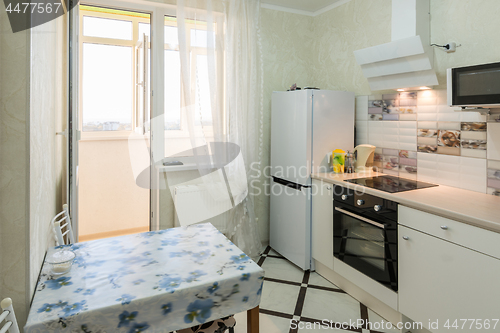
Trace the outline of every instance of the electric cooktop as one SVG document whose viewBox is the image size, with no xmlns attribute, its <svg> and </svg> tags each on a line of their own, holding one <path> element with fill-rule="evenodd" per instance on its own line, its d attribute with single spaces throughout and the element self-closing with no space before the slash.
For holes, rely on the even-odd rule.
<svg viewBox="0 0 500 333">
<path fill-rule="evenodd" d="M 368 187 L 387 192 L 394 193 L 425 188 L 434 187 L 439 185 L 424 182 L 397 177 L 391 176 L 375 176 L 377 177 L 372 177 L 353 179 L 344 180 L 344 181 Z"/>
</svg>

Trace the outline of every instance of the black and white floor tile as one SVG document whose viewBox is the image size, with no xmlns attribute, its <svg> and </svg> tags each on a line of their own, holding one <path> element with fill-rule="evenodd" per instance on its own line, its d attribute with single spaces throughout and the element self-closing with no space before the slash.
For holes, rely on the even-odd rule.
<svg viewBox="0 0 500 333">
<path fill-rule="evenodd" d="M 260 332 L 267 333 L 336 332 L 382 333 L 399 333 L 398 329 L 377 331 L 364 328 L 352 327 L 345 329 L 335 329 L 342 323 L 355 322 L 359 319 L 367 321 L 380 323 L 383 319 L 370 309 L 316 273 L 302 270 L 291 263 L 268 246 L 262 254 L 258 263 L 265 271 L 265 276 L 260 307 Z M 235 333 L 246 333 L 246 313 L 236 314 L 237 324 L 235 328 Z M 320 325 L 325 319 L 334 326 Z"/>
</svg>

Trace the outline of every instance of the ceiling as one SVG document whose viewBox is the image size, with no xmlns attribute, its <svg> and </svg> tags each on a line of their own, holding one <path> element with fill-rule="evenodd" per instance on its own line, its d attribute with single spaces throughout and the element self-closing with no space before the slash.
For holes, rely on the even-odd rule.
<svg viewBox="0 0 500 333">
<path fill-rule="evenodd" d="M 261 0 L 262 7 L 279 10 L 294 12 L 302 14 L 314 16 L 328 10 L 345 3 L 350 0 L 306 0 L 308 1 L 300 0 Z"/>
</svg>

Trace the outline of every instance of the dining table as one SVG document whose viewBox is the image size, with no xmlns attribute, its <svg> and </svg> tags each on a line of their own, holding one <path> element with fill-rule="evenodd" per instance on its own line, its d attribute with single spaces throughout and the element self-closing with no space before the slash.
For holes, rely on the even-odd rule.
<svg viewBox="0 0 500 333">
<path fill-rule="evenodd" d="M 29 333 L 47 332 L 96 333 L 127 332 L 171 332 L 197 325 L 247 310 L 247 332 L 255 333 L 259 332 L 259 308 L 264 276 L 264 270 L 213 226 L 209 222 L 193 225 L 90 241 L 50 248 L 48 252 L 66 250 L 73 251 L 76 255 L 71 270 L 63 275 L 53 274 L 48 263 L 44 263 L 32 302 L 24 332 Z"/>
</svg>

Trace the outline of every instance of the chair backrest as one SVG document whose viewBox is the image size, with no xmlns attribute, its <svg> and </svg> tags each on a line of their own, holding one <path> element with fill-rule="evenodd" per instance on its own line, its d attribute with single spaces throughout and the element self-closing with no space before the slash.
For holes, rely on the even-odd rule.
<svg viewBox="0 0 500 333">
<path fill-rule="evenodd" d="M 62 245 L 68 245 L 74 243 L 74 234 L 73 234 L 71 222 L 67 204 L 63 204 L 63 211 L 58 214 L 52 219 L 51 223 L 53 227 L 54 234 L 55 240 L 57 246 Z"/>
<path fill-rule="evenodd" d="M 12 305 L 12 301 L 10 298 L 6 298 L 1 301 L 0 306 L 2 308 L 2 312 L 0 315 L 0 333 L 6 333 L 4 332 L 15 333 L 20 333 L 20 332 L 15 315 Z M 5 323 L 2 325 L 2 323 L 5 319 Z"/>
</svg>

